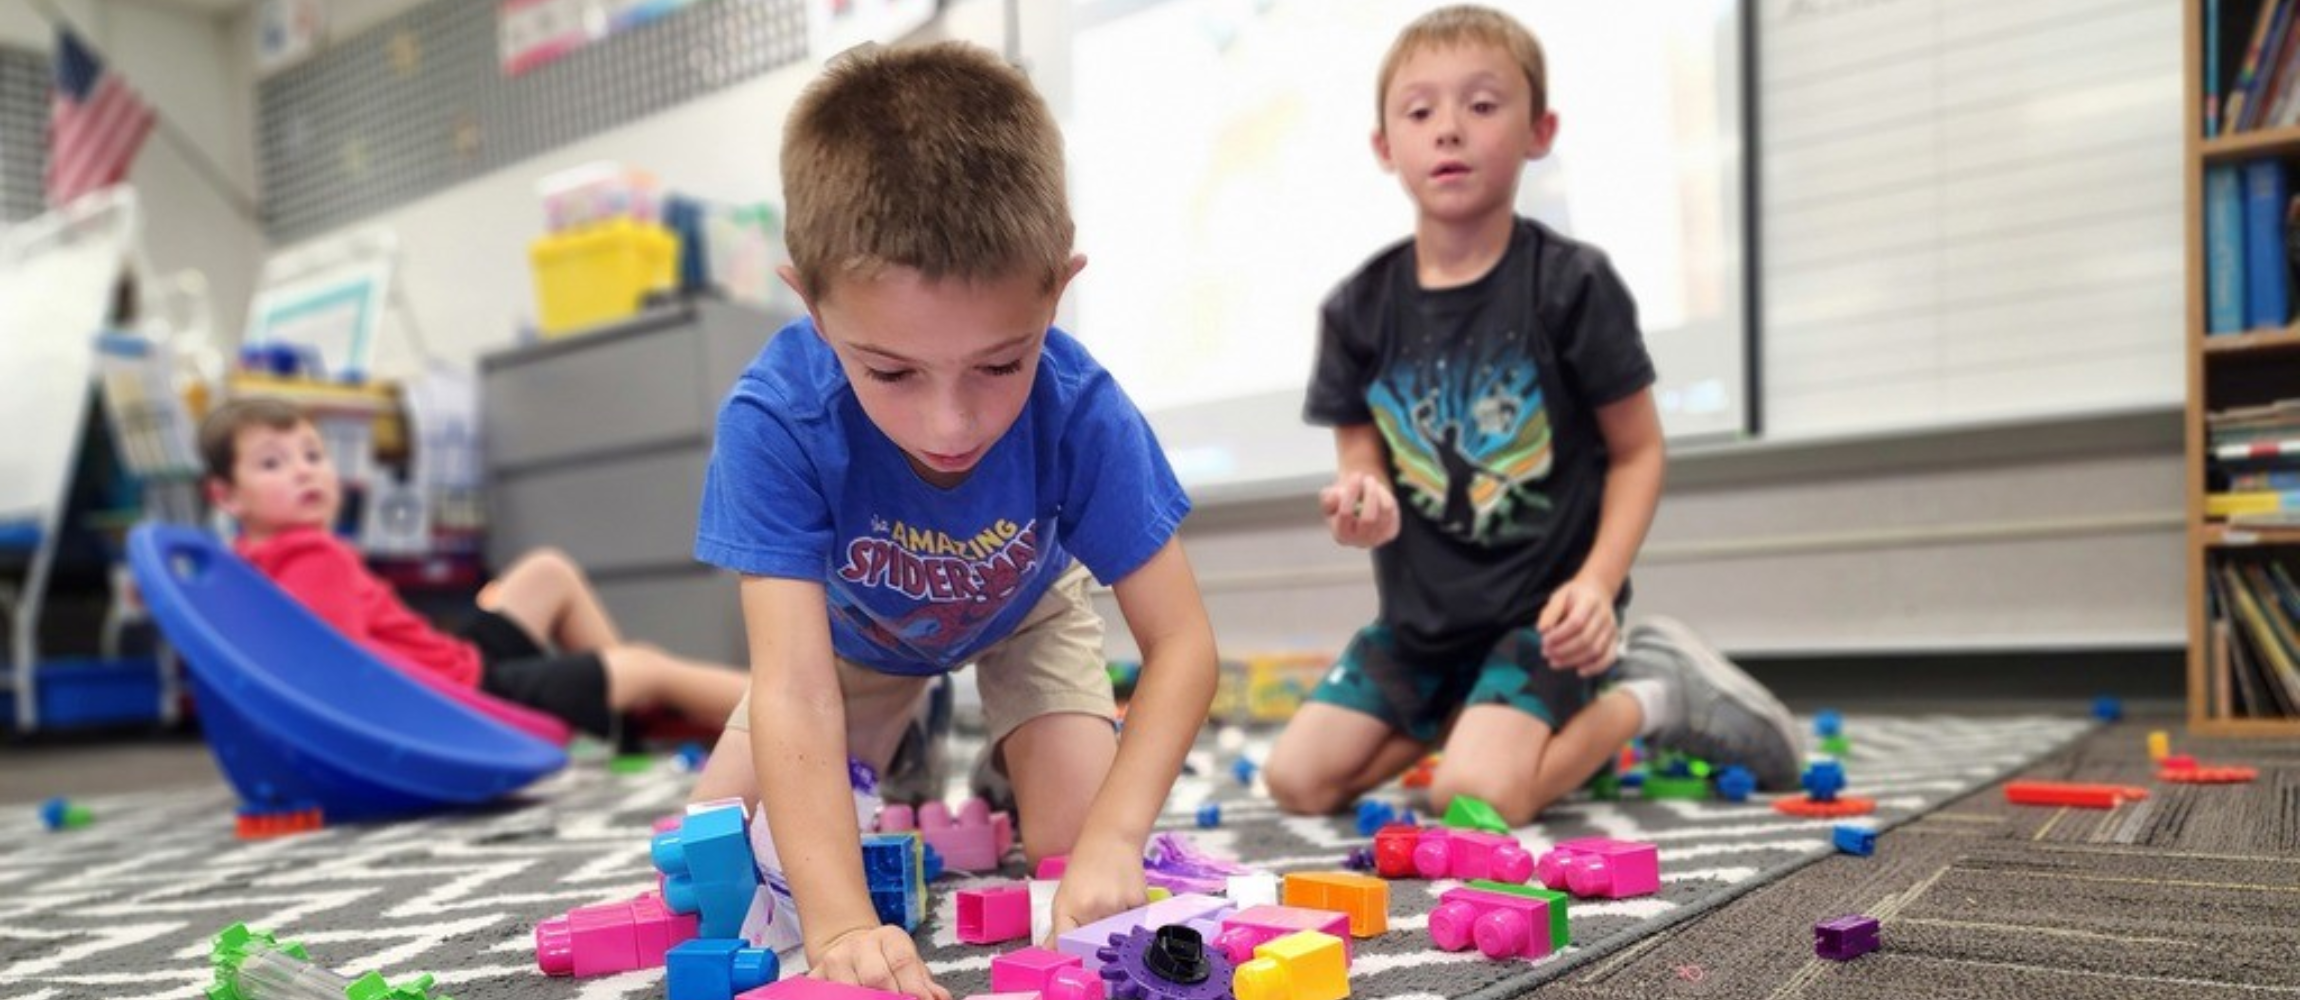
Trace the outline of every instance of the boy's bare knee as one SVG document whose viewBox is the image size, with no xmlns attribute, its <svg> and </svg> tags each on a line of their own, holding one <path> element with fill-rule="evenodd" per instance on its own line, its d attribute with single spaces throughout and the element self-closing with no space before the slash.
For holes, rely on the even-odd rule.
<svg viewBox="0 0 2300 1000">
<path fill-rule="evenodd" d="M 1447 772 L 1442 770 L 1433 778 L 1429 791 L 1429 805 L 1432 813 L 1442 815 L 1456 797 L 1469 796 L 1491 805 L 1512 827 L 1526 825 L 1546 802 L 1537 801 L 1531 781 L 1514 781 L 1509 775 L 1499 772 Z"/>
<path fill-rule="evenodd" d="M 1341 807 L 1340 794 L 1333 784 L 1280 761 L 1273 760 L 1263 771 L 1263 779 L 1273 799 L 1282 811 L 1298 815 L 1327 815 Z"/>
</svg>

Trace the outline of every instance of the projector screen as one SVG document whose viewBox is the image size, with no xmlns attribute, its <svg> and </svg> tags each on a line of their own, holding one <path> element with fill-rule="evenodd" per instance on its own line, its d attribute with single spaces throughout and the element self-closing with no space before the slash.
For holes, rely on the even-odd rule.
<svg viewBox="0 0 2300 1000">
<path fill-rule="evenodd" d="M 1302 425 L 1299 408 L 1316 349 L 1318 304 L 1340 280 L 1378 250 L 1410 234 L 1414 215 L 1405 192 L 1372 154 L 1377 68 L 1398 30 L 1437 3 L 1390 0 L 1137 0 L 1080 5 L 1075 25 L 1069 135 L 1080 248 L 1091 261 L 1071 289 L 1075 331 L 1150 416 L 1187 486 L 1201 487 L 1307 477 L 1331 471 L 1330 432 Z M 1607 251 L 1634 294 L 1660 377 L 1656 395 L 1671 439 L 1742 435 L 1749 427 L 1743 165 L 1742 9 L 1729 0 L 1625 4 L 1519 0 L 1494 4 L 1529 25 L 1543 41 L 1560 129 L 1552 155 L 1525 168 L 1517 210 Z"/>
</svg>

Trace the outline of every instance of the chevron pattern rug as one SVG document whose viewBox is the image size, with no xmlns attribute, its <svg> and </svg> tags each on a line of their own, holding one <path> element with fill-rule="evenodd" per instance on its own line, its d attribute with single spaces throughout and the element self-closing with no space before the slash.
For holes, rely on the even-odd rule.
<svg viewBox="0 0 2300 1000">
<path fill-rule="evenodd" d="M 98 821 L 88 828 L 51 834 L 27 810 L 0 817 L 0 944 L 0 1000 L 182 1000 L 208 983 L 207 941 L 218 929 L 242 921 L 303 941 L 315 959 L 350 974 L 378 969 L 394 981 L 426 971 L 459 1000 L 611 1000 L 662 996 L 659 969 L 587 980 L 547 979 L 534 967 L 531 932 L 536 921 L 579 905 L 623 898 L 653 886 L 646 847 L 649 822 L 680 808 L 690 779 L 666 766 L 627 776 L 592 763 L 578 765 L 492 810 L 253 842 L 234 840 L 229 791 L 214 789 L 90 800 Z M 1784 817 L 1762 803 L 1643 801 L 1577 801 L 1553 808 L 1516 834 L 1536 853 L 1558 840 L 1594 834 L 1659 844 L 1663 887 L 1657 896 L 1571 907 L 1571 948 L 1538 962 L 1498 962 L 1435 950 L 1426 936 L 1426 916 L 1449 883 L 1393 882 L 1389 934 L 1357 944 L 1352 976 L 1354 997 L 1500 997 L 1513 995 L 1830 854 L 1829 822 Z M 1903 822 L 2060 747 L 2094 725 L 2088 718 L 1847 717 L 1849 791 L 1878 799 L 1880 826 Z M 1366 843 L 1348 820 L 1280 817 L 1265 797 L 1231 778 L 1226 755 L 1208 738 L 1169 800 L 1164 826 L 1188 830 L 1199 848 L 1278 872 L 1338 868 L 1349 849 Z M 930 916 L 917 935 L 936 977 L 956 998 L 986 991 L 991 948 L 958 944 L 953 937 L 955 889 L 999 880 L 948 875 L 934 884 Z M 1220 802 L 1223 825 L 1207 831 L 1193 828 L 1199 805 Z M 1269 737 L 1262 733 L 1244 751 L 1258 759 Z"/>
</svg>

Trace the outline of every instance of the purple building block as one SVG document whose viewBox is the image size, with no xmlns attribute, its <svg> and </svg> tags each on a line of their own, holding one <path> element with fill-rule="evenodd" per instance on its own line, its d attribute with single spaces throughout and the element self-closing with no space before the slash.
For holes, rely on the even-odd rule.
<svg viewBox="0 0 2300 1000">
<path fill-rule="evenodd" d="M 1221 950 L 1207 946 L 1197 932 L 1185 926 L 1167 926 L 1154 930 L 1148 927 L 1136 927 L 1127 932 L 1113 935 L 1097 953 L 1101 977 L 1111 994 L 1129 1000 L 1231 1000 L 1236 967 Z"/>
<path fill-rule="evenodd" d="M 1814 924 L 1815 952 L 1820 957 L 1837 961 L 1848 961 L 1880 948 L 1879 923 L 1875 918 L 1857 914 L 1849 914 Z"/>
<path fill-rule="evenodd" d="M 1544 854 L 1536 865 L 1536 873 L 1543 885 L 1554 890 L 1569 891 L 1575 896 L 1617 899 L 1652 894 L 1659 889 L 1657 849 L 1655 845 L 1597 837 L 1564 841 Z"/>
</svg>

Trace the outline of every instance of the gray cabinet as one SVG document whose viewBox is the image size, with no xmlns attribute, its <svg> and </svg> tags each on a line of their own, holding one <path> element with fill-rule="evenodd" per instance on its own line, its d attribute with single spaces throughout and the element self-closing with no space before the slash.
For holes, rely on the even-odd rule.
<svg viewBox="0 0 2300 1000">
<path fill-rule="evenodd" d="M 692 559 L 696 514 L 718 406 L 740 373 L 786 319 L 741 306 L 708 301 L 645 314 L 596 332 L 485 355 L 481 360 L 484 447 L 491 501 L 488 552 L 499 569 L 524 552 L 544 545 L 564 550 L 590 573 L 605 604 L 626 635 L 687 656 L 741 665 L 748 662 L 735 579 Z"/>
</svg>

